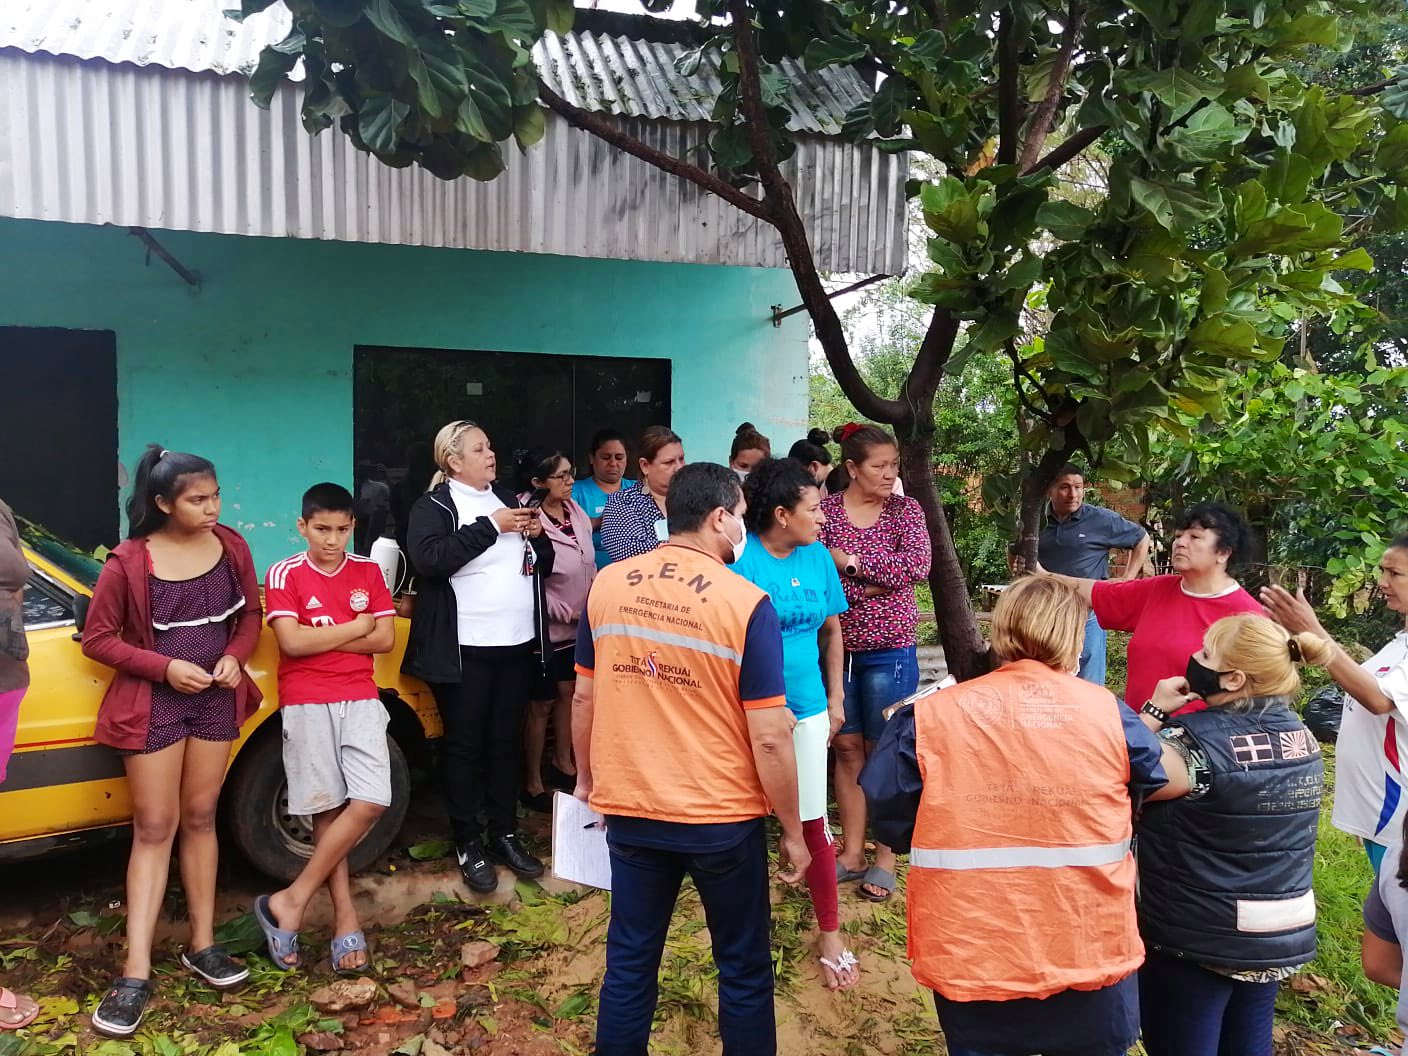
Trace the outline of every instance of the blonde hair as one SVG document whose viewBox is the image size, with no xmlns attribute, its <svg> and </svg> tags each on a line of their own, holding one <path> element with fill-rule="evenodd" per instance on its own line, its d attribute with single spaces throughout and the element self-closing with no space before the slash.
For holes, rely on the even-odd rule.
<svg viewBox="0 0 1408 1056">
<path fill-rule="evenodd" d="M 1301 682 L 1298 667 L 1304 663 L 1323 665 L 1329 662 L 1333 654 L 1332 644 L 1312 633 L 1289 634 L 1287 630 L 1267 617 L 1251 614 L 1238 614 L 1220 619 L 1209 628 L 1204 637 L 1204 649 L 1217 657 L 1222 670 L 1237 670 L 1246 674 L 1248 697 L 1292 696 L 1299 692 Z"/>
<path fill-rule="evenodd" d="M 1004 663 L 1030 658 L 1062 672 L 1073 670 L 1077 665 L 1082 646 L 1087 607 L 1077 588 L 1062 579 L 1044 574 L 1033 574 L 1018 580 L 1007 587 L 1000 596 L 992 615 L 991 646 Z"/>
<path fill-rule="evenodd" d="M 470 430 L 480 428 L 475 422 L 467 420 L 458 420 L 446 424 L 437 433 L 433 443 L 433 457 L 439 469 L 432 476 L 427 490 L 435 488 L 449 477 L 450 473 L 449 459 L 459 454 L 459 446 L 464 434 Z"/>
</svg>

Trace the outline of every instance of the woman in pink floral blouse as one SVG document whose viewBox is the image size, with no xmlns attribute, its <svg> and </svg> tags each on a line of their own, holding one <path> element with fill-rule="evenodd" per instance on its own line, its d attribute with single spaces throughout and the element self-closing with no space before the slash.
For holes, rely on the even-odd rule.
<svg viewBox="0 0 1408 1056">
<path fill-rule="evenodd" d="M 895 887 L 895 854 L 889 847 L 877 843 L 875 863 L 867 869 L 865 856 L 866 802 L 857 780 L 865 759 L 881 735 L 884 709 L 916 690 L 918 681 L 916 649 L 917 606 L 913 587 L 927 577 L 931 561 L 930 543 L 922 510 L 915 500 L 893 493 L 898 474 L 898 447 L 894 438 L 880 427 L 852 424 L 837 430 L 848 487 L 822 501 L 826 522 L 820 534 L 841 574 L 849 609 L 839 617 L 846 651 L 844 724 L 833 740 L 836 756 L 834 783 L 841 821 L 843 848 L 838 857 L 837 872 L 839 881 L 860 880 L 859 895 L 871 901 L 887 901 Z"/>
</svg>

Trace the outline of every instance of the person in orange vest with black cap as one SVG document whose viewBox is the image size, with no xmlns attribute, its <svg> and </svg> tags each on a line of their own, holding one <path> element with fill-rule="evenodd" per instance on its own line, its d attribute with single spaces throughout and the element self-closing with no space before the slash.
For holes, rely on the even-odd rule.
<svg viewBox="0 0 1408 1056">
<path fill-rule="evenodd" d="M 915 979 L 933 991 L 950 1056 L 1112 1056 L 1125 1053 L 1140 1033 L 1136 971 L 1145 958 L 1135 915 L 1135 863 L 1131 853 L 1132 817 L 1143 801 L 1165 795 L 1166 769 L 1179 758 L 1107 690 L 1075 677 L 1086 618 L 1085 604 L 1073 586 L 1048 575 L 1032 575 L 1007 588 L 993 613 L 992 646 L 1003 665 L 985 676 L 916 698 L 895 710 L 861 776 L 877 838 L 911 855 L 907 882 L 908 950 Z"/>
</svg>

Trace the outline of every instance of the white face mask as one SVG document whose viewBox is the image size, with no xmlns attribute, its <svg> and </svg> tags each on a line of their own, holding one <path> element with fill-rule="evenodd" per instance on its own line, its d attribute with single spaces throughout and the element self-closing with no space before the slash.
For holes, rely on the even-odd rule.
<svg viewBox="0 0 1408 1056">
<path fill-rule="evenodd" d="M 742 519 L 737 517 L 730 512 L 726 511 L 729 517 L 737 521 L 740 529 L 740 539 L 735 542 L 729 539 L 732 550 L 732 556 L 725 560 L 726 565 L 736 563 L 741 557 L 745 550 L 747 542 L 747 534 L 746 527 Z M 724 532 L 726 540 L 729 537 Z"/>
<path fill-rule="evenodd" d="M 749 474 L 749 471 L 745 469 L 733 468 L 733 471 L 741 483 L 746 480 Z"/>
</svg>

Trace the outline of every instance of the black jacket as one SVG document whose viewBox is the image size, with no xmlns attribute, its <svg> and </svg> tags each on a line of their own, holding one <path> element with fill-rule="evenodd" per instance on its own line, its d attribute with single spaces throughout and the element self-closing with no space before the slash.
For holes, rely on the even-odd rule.
<svg viewBox="0 0 1408 1056">
<path fill-rule="evenodd" d="M 1137 829 L 1140 931 L 1149 948 L 1202 963 L 1247 970 L 1301 965 L 1313 959 L 1316 947 L 1312 877 L 1323 780 L 1323 761 L 1314 738 L 1281 698 L 1264 698 L 1265 706 L 1241 713 L 1214 708 L 1172 721 L 1206 753 L 1212 785 L 1204 795 L 1148 804 Z"/>
<path fill-rule="evenodd" d="M 458 683 L 461 677 L 456 600 L 450 580 L 454 573 L 494 545 L 501 533 L 487 515 L 461 527 L 448 483 L 442 483 L 420 497 L 411 507 L 407 535 L 407 559 L 416 576 L 416 596 L 402 671 L 430 683 Z M 554 548 L 545 533 L 530 541 L 536 556 L 534 575 L 534 621 L 539 665 L 545 665 L 550 651 L 544 581 L 553 568 Z M 493 492 L 510 509 L 522 505 L 514 492 L 495 482 Z"/>
</svg>

